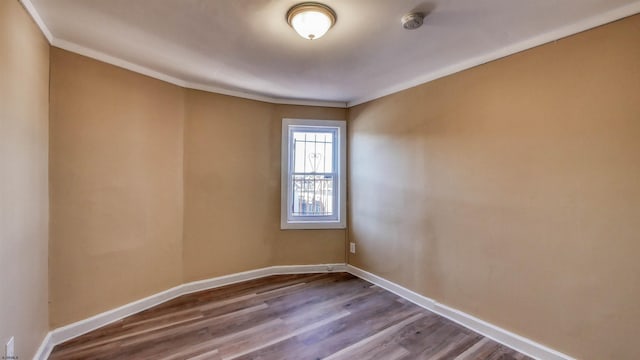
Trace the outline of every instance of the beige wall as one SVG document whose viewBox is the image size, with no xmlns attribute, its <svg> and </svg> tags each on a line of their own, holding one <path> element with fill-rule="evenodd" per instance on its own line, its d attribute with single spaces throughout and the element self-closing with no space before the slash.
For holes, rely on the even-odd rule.
<svg viewBox="0 0 640 360">
<path fill-rule="evenodd" d="M 346 119 L 346 109 L 277 105 L 197 91 L 188 90 L 186 105 L 185 172 L 184 271 L 186 281 L 201 279 L 274 265 L 310 264 L 344 262 L 344 230 L 280 230 L 280 172 L 281 118 L 286 117 L 333 119 Z"/>
<path fill-rule="evenodd" d="M 277 224 L 272 224 L 271 229 L 275 232 L 273 244 L 273 249 L 272 265 L 311 264 L 346 263 L 345 252 L 346 230 L 279 230 L 280 222 L 280 174 L 282 125 L 281 120 L 285 118 L 317 119 L 328 120 L 347 120 L 347 110 L 338 108 L 325 108 L 283 105 L 277 105 L 271 118 L 271 138 L 274 139 L 271 149 L 271 170 L 277 178 L 277 189 L 272 190 L 272 196 L 277 197 L 276 201 L 272 203 L 272 211 L 276 212 L 275 220 Z"/>
<path fill-rule="evenodd" d="M 52 47 L 51 54 L 50 168 L 51 196 L 50 286 L 51 290 L 50 321 L 53 327 L 70 323 L 175 286 L 182 281 L 183 126 L 184 108 L 184 89 Z"/>
<path fill-rule="evenodd" d="M 51 186 L 52 212 L 50 281 L 51 291 L 51 326 L 57 327 L 133 301 L 184 282 L 274 265 L 344 262 L 345 230 L 279 231 L 280 181 L 280 129 L 282 117 L 346 119 L 346 109 L 277 105 L 180 88 L 53 47 L 51 55 Z"/>
<path fill-rule="evenodd" d="M 637 220 L 640 216 L 640 141 L 640 15 L 350 109 L 350 239 L 358 244 L 358 253 L 348 261 L 456 308 L 582 359 L 639 358 L 640 352 L 629 338 L 640 325 L 638 262 Z M 279 230 L 281 118 L 346 119 L 345 109 L 277 105 L 184 89 L 55 48 L 51 49 L 51 104 L 48 108 L 49 47 L 17 2 L 5 1 L 0 4 L 0 63 L 1 165 L 2 253 L 11 254 L 1 280 L 14 296 L 0 298 L 0 341 L 15 334 L 20 357 L 31 357 L 47 329 L 47 153 L 49 149 L 51 214 L 49 278 L 51 327 L 64 325 L 188 281 L 274 265 L 344 262 L 345 230 Z"/>
<path fill-rule="evenodd" d="M 350 241 L 356 241 L 358 252 L 349 262 L 453 307 L 582 359 L 640 359 L 640 347 L 632 340 L 640 325 L 640 237 L 640 15 L 629 18 L 350 109 Z"/>
<path fill-rule="evenodd" d="M 15 337 L 16 355 L 23 359 L 31 359 L 48 330 L 47 280 L 48 217 L 49 211 L 48 188 L 48 99 L 49 45 L 29 16 L 17 1 L 0 1 L 0 263 L 0 351 L 4 356 L 4 345 L 11 336 Z"/>
</svg>

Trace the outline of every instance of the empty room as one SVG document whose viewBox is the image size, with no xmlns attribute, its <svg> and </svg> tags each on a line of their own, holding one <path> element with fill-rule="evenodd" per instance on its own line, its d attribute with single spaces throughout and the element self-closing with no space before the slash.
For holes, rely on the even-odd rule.
<svg viewBox="0 0 640 360">
<path fill-rule="evenodd" d="M 441 359 L 462 360 L 640 360 L 640 346 L 633 342 L 640 327 L 640 0 L 321 0 L 0 0 L 0 356 L 6 360 L 140 359 L 383 360 Z"/>
</svg>

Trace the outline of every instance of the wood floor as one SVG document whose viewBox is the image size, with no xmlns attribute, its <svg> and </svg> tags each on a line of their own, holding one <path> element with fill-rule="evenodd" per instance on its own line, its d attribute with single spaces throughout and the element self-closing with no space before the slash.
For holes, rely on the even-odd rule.
<svg viewBox="0 0 640 360">
<path fill-rule="evenodd" d="M 183 296 L 94 331 L 55 347 L 49 359 L 160 359 L 167 360 L 190 359 L 196 360 L 249 359 L 350 359 L 528 359 L 527 357 L 415 305 L 374 285 L 346 273 L 286 275 L 268 277 Z"/>
</svg>

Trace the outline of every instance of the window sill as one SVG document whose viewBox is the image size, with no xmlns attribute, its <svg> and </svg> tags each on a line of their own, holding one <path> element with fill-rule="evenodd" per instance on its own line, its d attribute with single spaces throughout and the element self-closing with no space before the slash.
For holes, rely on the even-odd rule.
<svg viewBox="0 0 640 360">
<path fill-rule="evenodd" d="M 340 229 L 346 229 L 346 225 L 342 222 L 289 222 L 285 223 L 281 223 L 280 230 L 317 230 Z"/>
</svg>

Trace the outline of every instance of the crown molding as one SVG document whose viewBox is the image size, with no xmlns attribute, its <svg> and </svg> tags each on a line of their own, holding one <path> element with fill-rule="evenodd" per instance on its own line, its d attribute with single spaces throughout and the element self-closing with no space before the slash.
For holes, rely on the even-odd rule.
<svg viewBox="0 0 640 360">
<path fill-rule="evenodd" d="M 220 87 L 186 81 L 146 67 L 130 62 L 84 46 L 53 36 L 36 9 L 30 0 L 18 0 L 24 7 L 43 33 L 50 45 L 56 47 L 137 73 L 169 83 L 188 89 L 199 90 L 208 92 L 275 104 L 325 107 L 346 108 L 347 104 L 346 102 L 272 97 L 255 93 L 228 89 Z"/>
<path fill-rule="evenodd" d="M 52 34 L 46 25 L 33 5 L 30 0 L 18 0 L 23 6 L 29 14 L 40 29 L 43 34 L 51 45 L 53 38 Z"/>
<path fill-rule="evenodd" d="M 186 81 L 151 69 L 104 53 L 72 42 L 53 37 L 51 45 L 59 48 L 134 72 L 188 89 L 199 90 L 224 95 L 276 104 L 326 107 L 347 108 L 346 102 L 342 102 L 315 100 L 295 99 L 271 97 L 253 93 L 227 89 L 219 87 Z"/>
<path fill-rule="evenodd" d="M 627 17 L 640 13 L 640 1 L 635 2 L 618 8 L 548 32 L 502 48 L 440 69 L 440 70 L 424 74 L 419 74 L 412 80 L 405 82 L 376 91 L 364 97 L 349 101 L 346 106 L 349 108 L 355 106 L 417 86 L 444 77 L 517 53 L 526 50 L 548 43 Z"/>
<path fill-rule="evenodd" d="M 177 78 L 150 69 L 109 55 L 65 40 L 59 39 L 54 37 L 51 42 L 51 46 L 52 46 L 93 59 L 140 74 L 169 83 L 175 85 L 182 87 L 187 87 L 187 83 Z"/>
<path fill-rule="evenodd" d="M 411 88 L 447 76 L 526 50 L 573 35 L 630 16 L 640 13 L 640 0 L 612 10 L 557 29 L 499 49 L 443 68 L 437 71 L 417 75 L 413 80 L 404 82 L 376 91 L 372 91 L 369 95 L 343 102 L 315 100 L 280 98 L 267 96 L 246 91 L 231 90 L 215 86 L 190 82 L 147 68 L 65 40 L 54 37 L 42 19 L 30 0 L 19 0 L 39 27 L 51 45 L 116 66 L 182 87 L 197 90 L 277 104 L 347 108 L 355 106 Z"/>
</svg>

